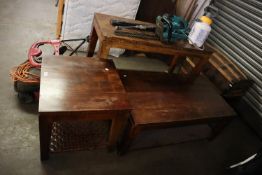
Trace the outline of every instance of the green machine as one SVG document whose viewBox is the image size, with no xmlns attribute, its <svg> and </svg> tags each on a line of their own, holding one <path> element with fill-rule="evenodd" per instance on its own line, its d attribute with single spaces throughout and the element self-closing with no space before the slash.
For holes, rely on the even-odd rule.
<svg viewBox="0 0 262 175">
<path fill-rule="evenodd" d="M 172 15 L 165 14 L 161 16 L 157 16 L 156 21 L 156 26 L 154 25 L 142 25 L 138 23 L 131 23 L 124 21 L 116 19 L 111 20 L 111 25 L 116 27 L 116 29 L 114 32 L 116 35 L 123 36 L 133 37 L 145 39 L 159 40 L 165 43 L 174 43 L 179 40 L 187 40 L 187 36 L 189 32 L 188 22 L 186 21 L 181 17 Z"/>
<path fill-rule="evenodd" d="M 179 40 L 187 40 L 188 37 L 187 36 L 189 28 L 188 27 L 188 22 L 186 21 L 181 17 L 176 16 L 172 15 L 165 14 L 162 16 L 158 16 L 156 19 L 156 34 L 160 39 L 163 42 L 169 43 L 173 43 Z"/>
</svg>

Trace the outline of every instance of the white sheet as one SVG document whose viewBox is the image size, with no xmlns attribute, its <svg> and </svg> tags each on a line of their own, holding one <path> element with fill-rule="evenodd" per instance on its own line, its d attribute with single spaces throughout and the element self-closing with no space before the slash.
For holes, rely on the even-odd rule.
<svg viewBox="0 0 262 175">
<path fill-rule="evenodd" d="M 84 38 L 90 34 L 93 17 L 94 13 L 96 12 L 123 17 L 130 18 L 135 18 L 137 11 L 139 6 L 140 0 L 66 0 L 65 5 L 62 30 L 61 39 Z M 121 53 L 120 48 L 116 51 L 110 51 L 110 55 L 119 56 Z M 88 46 L 86 45 L 81 49 L 84 49 Z"/>
</svg>

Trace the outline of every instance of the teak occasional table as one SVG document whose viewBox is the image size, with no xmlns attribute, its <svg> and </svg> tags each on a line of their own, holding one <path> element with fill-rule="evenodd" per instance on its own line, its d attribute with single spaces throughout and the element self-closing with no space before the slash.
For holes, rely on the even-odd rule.
<svg viewBox="0 0 262 175">
<path fill-rule="evenodd" d="M 39 102 L 39 124 L 40 140 L 41 160 L 45 160 L 49 158 L 49 148 L 52 123 L 56 121 L 103 120 L 112 120 L 108 138 L 108 147 L 113 148 L 116 144 L 118 138 L 124 126 L 125 126 L 130 108 L 125 92 L 118 74 L 114 68 L 114 66 L 107 62 L 98 61 L 92 58 L 81 57 L 51 56 L 44 59 L 42 64 L 41 73 L 40 97 Z"/>
<path fill-rule="evenodd" d="M 144 130 L 165 128 L 168 127 L 182 126 L 198 124 L 208 124 L 211 128 L 213 132 L 210 138 L 214 138 L 223 128 L 228 123 L 236 116 L 235 112 L 217 92 L 215 88 L 207 78 L 203 76 L 197 77 L 194 83 L 186 83 L 174 74 L 161 73 L 132 71 L 119 71 L 123 83 L 132 109 L 131 112 L 131 116 L 129 120 L 129 127 L 118 152 L 122 154 L 126 152 L 133 139 L 135 139 L 138 134 Z"/>
<path fill-rule="evenodd" d="M 41 160 L 49 159 L 51 130 L 53 122 L 97 121 L 112 120 L 108 137 L 108 148 L 115 148 L 123 130 L 129 120 L 130 127 L 127 133 L 123 138 L 122 146 L 120 152 L 125 152 L 132 141 L 139 133 L 145 129 L 166 127 L 182 125 L 201 124 L 209 124 L 214 130 L 215 135 L 229 121 L 236 115 L 232 108 L 218 94 L 210 82 L 206 79 L 200 76 L 192 83 L 185 81 L 178 76 L 174 74 L 147 72 L 116 70 L 113 64 L 109 60 L 104 61 L 94 58 L 69 56 L 51 56 L 44 59 L 42 64 L 41 77 L 39 107 L 39 124 L 40 142 Z"/>
<path fill-rule="evenodd" d="M 137 38 L 132 37 L 120 36 L 114 34 L 115 27 L 110 24 L 111 19 L 117 19 L 126 21 L 132 23 L 150 24 L 151 26 L 155 24 L 152 24 L 135 20 L 117 17 L 103 14 L 95 13 L 93 21 L 93 25 L 90 37 L 88 52 L 87 56 L 92 57 L 98 40 L 100 43 L 98 52 L 96 57 L 103 59 L 107 59 L 109 52 L 110 48 L 119 48 L 137 51 L 156 53 L 164 54 L 173 56 L 173 60 L 170 67 L 169 72 L 172 72 L 180 59 L 185 59 L 186 57 L 195 58 L 200 58 L 200 60 L 194 68 L 192 73 L 196 76 L 201 72 L 203 66 L 208 60 L 212 53 L 212 51 L 207 49 L 203 50 L 199 50 L 192 46 L 186 41 L 179 41 L 174 44 L 165 44 L 157 40 L 153 40 Z"/>
</svg>

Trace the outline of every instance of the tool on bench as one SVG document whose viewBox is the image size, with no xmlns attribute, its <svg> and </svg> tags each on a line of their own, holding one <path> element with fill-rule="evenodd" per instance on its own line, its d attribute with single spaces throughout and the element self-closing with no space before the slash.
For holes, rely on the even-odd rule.
<svg viewBox="0 0 262 175">
<path fill-rule="evenodd" d="M 127 29 L 134 29 L 144 31 L 155 32 L 156 27 L 153 25 L 147 25 L 136 23 L 130 23 L 125 21 L 119 20 L 113 20 L 115 19 L 111 20 L 111 25 L 116 27 L 116 30 Z"/>
<path fill-rule="evenodd" d="M 186 21 L 181 17 L 176 16 L 172 15 L 165 14 L 162 16 L 158 16 L 156 19 L 156 34 L 160 39 L 163 42 L 169 43 L 173 43 L 177 41 L 178 40 L 187 40 L 188 26 L 188 22 Z"/>
<path fill-rule="evenodd" d="M 117 26 L 115 27 L 119 30 L 124 29 L 135 29 L 143 31 L 150 31 L 154 32 L 155 30 L 155 26 L 151 26 L 141 25 L 136 25 L 134 26 Z"/>
<path fill-rule="evenodd" d="M 112 26 L 130 26 L 141 25 L 137 23 L 133 23 L 127 22 L 122 20 L 112 19 L 110 22 Z"/>
<path fill-rule="evenodd" d="M 127 21 L 117 20 L 111 20 L 111 24 L 116 27 L 115 34 L 121 36 L 125 36 L 138 38 L 155 40 L 159 40 L 166 43 L 172 43 L 177 41 L 178 40 L 187 40 L 188 27 L 188 23 L 181 17 L 168 15 L 169 14 L 166 14 L 162 16 L 158 16 L 156 19 L 156 25 L 133 23 L 125 22 Z M 135 30 L 139 30 L 141 32 L 136 32 Z M 127 30 L 130 29 L 132 30 Z"/>
<path fill-rule="evenodd" d="M 125 36 L 135 38 L 145 39 L 154 40 L 159 40 L 159 39 L 154 33 L 150 32 L 133 32 L 122 30 L 115 30 L 115 32 L 114 33 L 119 36 Z"/>
<path fill-rule="evenodd" d="M 112 21 L 111 19 L 111 25 L 116 27 L 116 31 L 115 29 L 114 33 L 119 36 L 124 36 L 137 38 L 154 40 L 158 40 L 157 36 L 155 34 L 155 26 L 153 25 L 145 25 L 137 23 L 130 23 L 125 21 L 113 19 Z"/>
</svg>

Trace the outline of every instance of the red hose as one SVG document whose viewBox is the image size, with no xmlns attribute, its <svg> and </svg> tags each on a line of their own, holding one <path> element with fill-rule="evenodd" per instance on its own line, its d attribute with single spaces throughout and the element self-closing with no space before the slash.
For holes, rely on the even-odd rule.
<svg viewBox="0 0 262 175">
<path fill-rule="evenodd" d="M 47 41 L 42 41 L 34 43 L 30 48 L 28 52 L 28 59 L 30 64 L 34 67 L 41 67 L 41 63 L 36 62 L 34 59 L 34 57 L 39 57 L 42 53 L 41 49 L 39 49 L 39 46 L 46 44 L 49 44 L 53 46 L 54 48 L 54 55 L 59 55 L 59 48 L 61 43 L 60 40 L 49 40 Z"/>
</svg>

